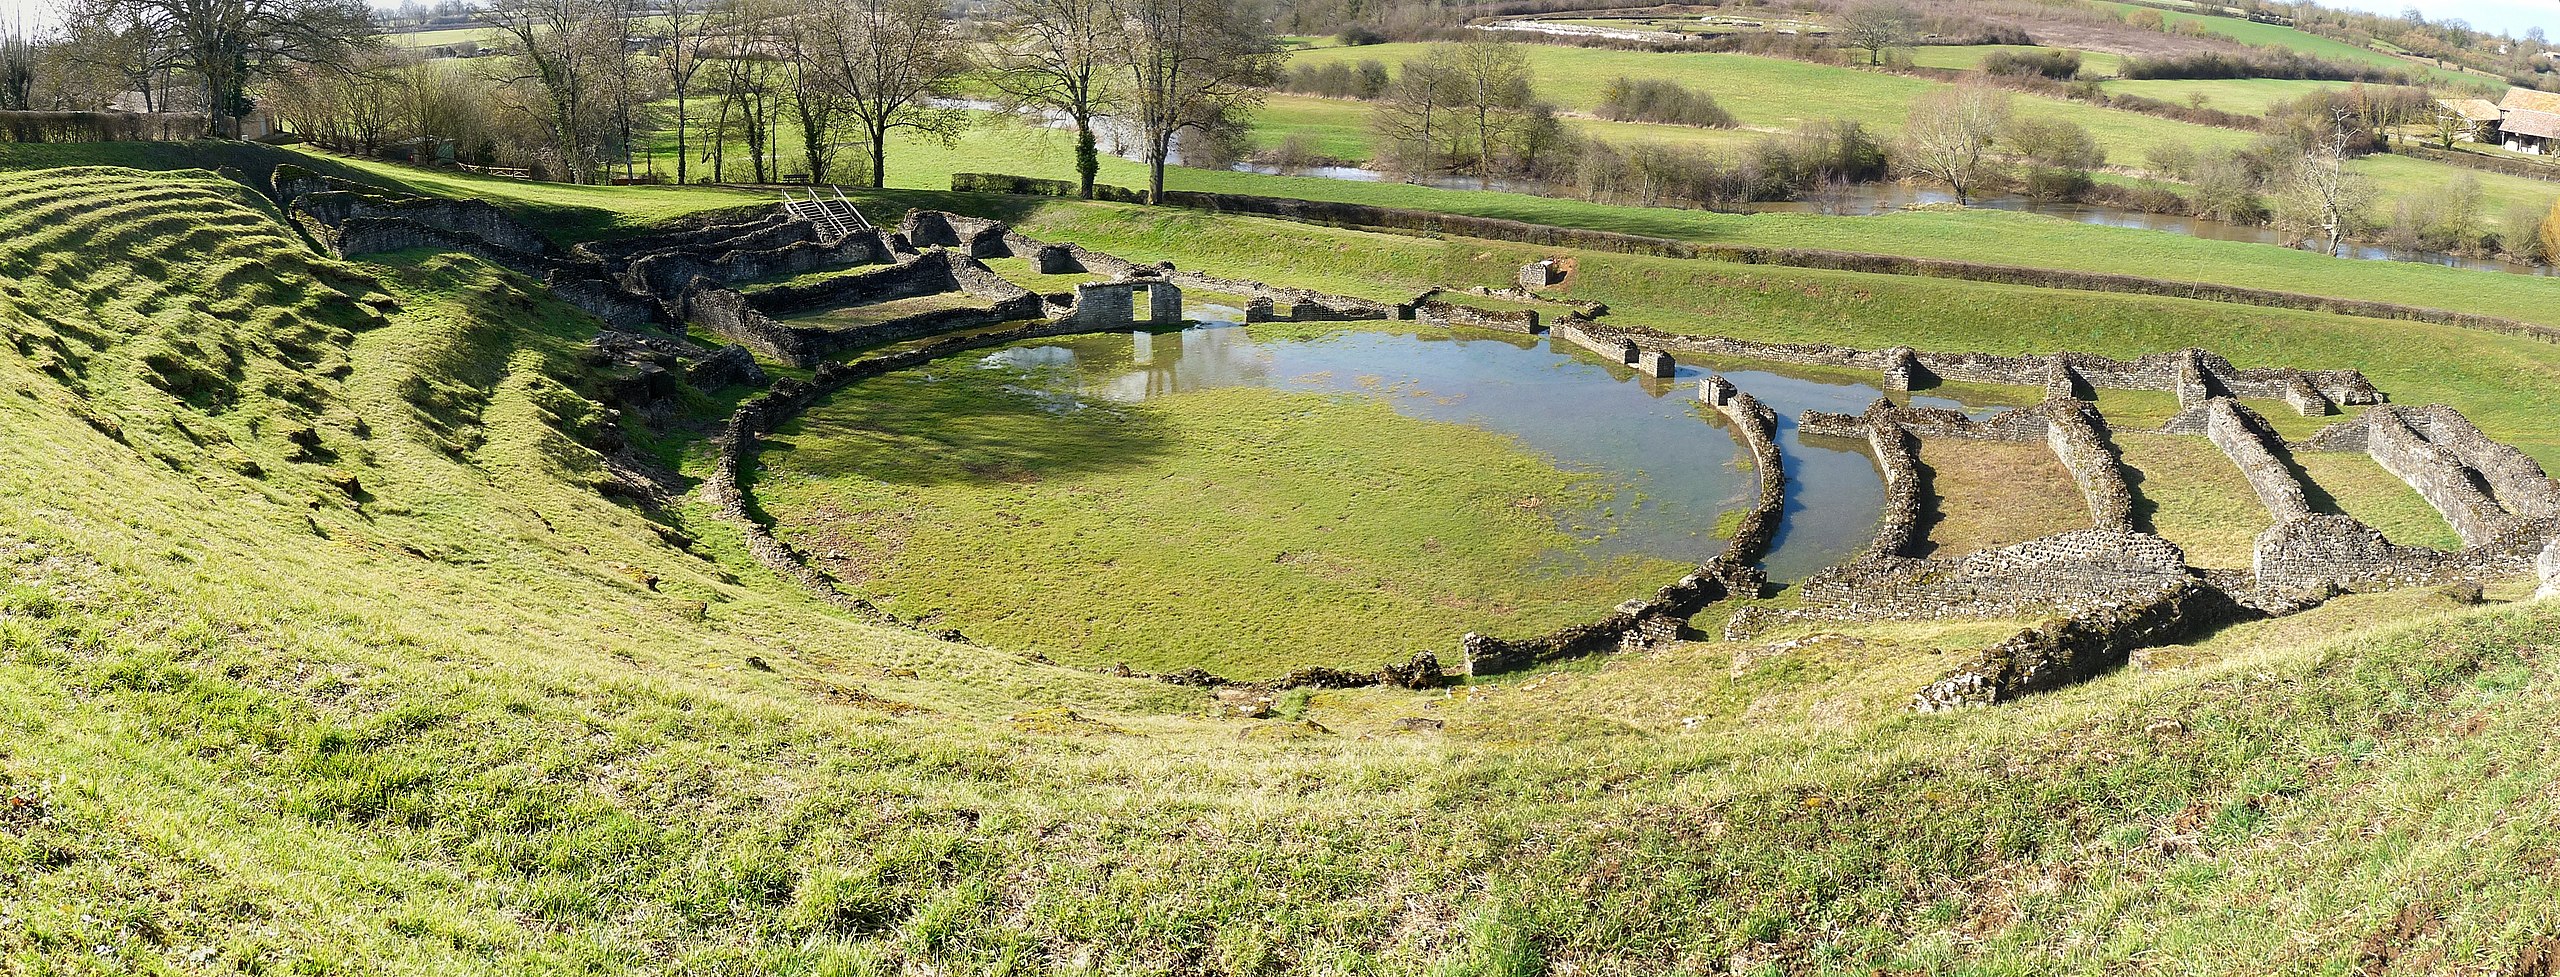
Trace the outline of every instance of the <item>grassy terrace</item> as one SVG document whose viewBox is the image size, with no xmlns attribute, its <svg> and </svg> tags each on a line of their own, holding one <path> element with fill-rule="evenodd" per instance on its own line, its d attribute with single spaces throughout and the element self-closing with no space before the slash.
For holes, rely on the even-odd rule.
<svg viewBox="0 0 2560 977">
<path fill-rule="evenodd" d="M 2355 598 L 2155 655 L 2155 664 L 1995 711 L 1911 715 L 1908 690 L 2008 630 L 1997 622 L 1836 628 L 1807 643 L 1694 643 L 1430 695 L 1376 690 L 1290 696 L 1273 722 L 1213 718 L 1200 691 L 1110 678 L 864 625 L 777 581 L 687 492 L 652 510 L 609 502 L 583 345 L 596 325 L 478 260 L 412 253 L 352 264 L 313 257 L 237 186 L 204 174 L 0 173 L 0 431 L 0 795 L 0 969 L 38 973 L 1036 973 L 1640 973 L 1857 970 L 2180 973 L 2351 970 L 2405 908 L 2434 924 L 2389 945 L 2460 968 L 2497 971 L 2551 932 L 2559 853 L 2560 773 L 2544 760 L 2560 687 L 2560 611 L 2547 604 L 2459 608 L 2426 591 Z M 2548 431 L 2551 362 L 2471 335 L 2177 303 L 1584 256 L 1586 274 L 1641 312 L 1744 333 L 2135 350 L 2197 337 L 2246 361 L 2412 363 L 2376 378 L 2407 401 L 2450 396 L 2499 434 Z M 1485 280 L 1521 249 L 1064 204 L 1025 214 L 1036 230 L 1131 254 L 1322 284 Z M 709 447 L 680 431 L 653 448 L 689 476 L 706 470 Z"/>
</svg>

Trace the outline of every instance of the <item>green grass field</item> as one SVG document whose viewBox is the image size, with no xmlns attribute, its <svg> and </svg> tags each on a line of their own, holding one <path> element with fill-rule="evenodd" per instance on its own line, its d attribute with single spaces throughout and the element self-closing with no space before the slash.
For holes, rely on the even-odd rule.
<svg viewBox="0 0 2560 977">
<path fill-rule="evenodd" d="M 1921 45 L 1906 49 L 1913 63 L 1917 67 L 1959 70 L 1976 70 L 1985 58 L 1995 52 L 2025 53 L 2047 50 L 2040 47 L 2021 45 Z M 2081 51 L 2081 77 L 2105 78 L 2114 76 L 2124 59 L 2119 55 L 2103 52 Z"/>
<path fill-rule="evenodd" d="M 2183 105 L 2194 104 L 2193 99 L 2201 95 L 2204 107 L 2248 115 L 2263 114 L 2279 103 L 2290 102 L 2315 92 L 2347 89 L 2350 85 L 2344 82 L 2271 79 L 2191 80 L 2118 80 L 2107 81 L 2103 87 L 2109 94 L 2138 96 Z"/>
<path fill-rule="evenodd" d="M 2404 58 L 2281 25 L 2260 23 L 2240 18 L 2160 11 L 2165 21 L 2172 26 L 2194 23 L 2206 32 L 2252 46 L 2274 46 L 2333 61 L 2370 65 L 2417 75 L 2422 83 L 2474 87 L 2499 87 L 2499 80 L 2445 68 L 2423 61 Z M 2109 0 L 2082 0 L 2090 5 L 2123 15 L 2145 8 Z"/>
<path fill-rule="evenodd" d="M 579 351 L 598 325 L 477 259 L 408 253 L 353 264 L 313 256 L 241 187 L 202 173 L 0 172 L 0 431 L 0 894 L 0 968 L 27 973 L 1022 973 L 2349 972 L 2378 947 L 2463 970 L 2501 970 L 2560 928 L 2559 857 L 2560 777 L 2544 759 L 2559 680 L 2560 611 L 2548 603 L 2458 607 L 2426 590 L 2344 599 L 2304 616 L 2238 627 L 2081 686 L 1989 711 L 1913 715 L 1908 691 L 2015 627 L 2001 622 L 1842 627 L 1770 641 L 1685 643 L 1431 694 L 1368 689 L 1284 696 L 1272 721 L 1217 716 L 1203 691 L 1094 674 L 863 624 L 779 581 L 689 492 L 653 507 L 610 500 L 594 391 L 610 383 Z M 1915 340 L 2124 349 L 2206 334 L 2242 359 L 2402 361 L 2384 386 L 2547 433 L 2550 358 L 2468 335 L 2446 356 L 2425 330 L 2180 303 L 1583 256 L 1588 288 L 1622 290 L 1635 310 L 1716 309 L 1702 325 L 1774 336 L 1936 330 Z M 1038 232 L 1290 281 L 1482 280 L 1522 249 L 1063 203 L 1028 214 Z M 650 448 L 689 478 L 709 469 L 708 423 L 726 403 L 700 398 Z M 664 201 L 603 190 L 582 204 L 637 216 Z"/>
<path fill-rule="evenodd" d="M 1749 55 L 1642 52 L 1522 44 L 1535 73 L 1540 94 L 1567 108 L 1586 111 L 1596 106 L 1607 80 L 1622 75 L 1665 79 L 1705 90 L 1749 128 L 1785 130 L 1810 122 L 1836 118 L 1860 122 L 1882 136 L 1897 132 L 1916 98 L 1940 83 L 1921 78 Z M 2013 103 L 2021 116 L 2069 121 L 2087 128 L 2115 165 L 2141 167 L 2155 148 L 2174 146 L 2206 151 L 2235 149 L 2253 139 L 2248 133 L 2058 99 L 2019 94 Z M 2466 169 L 2403 157 L 2371 156 L 2354 162 L 2353 169 L 2374 181 L 2382 199 L 2439 194 L 2447 181 L 2466 174 L 2480 182 L 2491 215 L 2515 206 L 2547 206 L 2560 190 L 2551 182 Z M 1390 44 L 1304 51 L 1293 56 L 1292 65 L 1376 59 L 1394 67 L 1419 53 L 1422 45 Z M 2290 91 L 2294 97 L 2320 83 L 2144 82 L 2135 84 L 2171 86 L 2182 101 L 2186 90 L 2216 91 L 2227 85 L 2238 104 L 2218 106 L 2237 112 L 2251 100 Z"/>
<path fill-rule="evenodd" d="M 901 617 L 928 617 L 989 644 L 1095 668 L 1122 662 L 1153 672 L 1205 667 L 1223 674 L 1268 678 L 1308 664 L 1366 671 L 1423 650 L 1443 653 L 1463 633 L 1538 634 L 1595 617 L 1622 600 L 1678 578 L 1687 566 L 1663 559 L 1587 560 L 1554 514 L 1596 505 L 1597 478 L 1567 474 L 1509 440 L 1468 426 L 1404 419 L 1382 399 L 1222 388 L 1062 412 L 1048 398 L 1012 388 L 1013 378 L 961 362 L 862 384 L 776 434 L 753 489 L 796 544 Z"/>
<path fill-rule="evenodd" d="M 1597 106 L 1604 84 L 1620 75 L 1668 80 L 1706 91 L 1748 127 L 1781 130 L 1835 118 L 1861 122 L 1881 134 L 1898 131 L 1914 100 L 1940 83 L 1919 78 L 1751 55 L 1641 52 L 1539 45 L 1520 45 L 1535 72 L 1538 93 L 1563 107 L 1587 112 Z M 2085 126 L 2119 161 L 2137 162 L 2154 146 L 2177 144 L 2203 149 L 2236 147 L 2247 140 L 2242 133 L 2061 100 L 2022 95 L 2015 100 L 2019 112 L 2032 117 L 2061 119 Z M 1377 59 L 1393 68 L 1418 55 L 1423 45 L 1386 44 L 1299 52 L 1292 57 L 1292 65 Z"/>
</svg>

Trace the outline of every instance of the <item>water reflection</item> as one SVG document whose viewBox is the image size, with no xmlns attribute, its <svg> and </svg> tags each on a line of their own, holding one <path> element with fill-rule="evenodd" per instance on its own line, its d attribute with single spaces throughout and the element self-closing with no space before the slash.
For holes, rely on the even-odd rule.
<svg viewBox="0 0 2560 977">
<path fill-rule="evenodd" d="M 1179 331 L 1079 336 L 1003 348 L 984 355 L 978 367 L 1018 373 L 1010 385 L 1061 411 L 1099 403 L 1127 403 L 1196 390 L 1240 386 L 1381 398 L 1406 417 L 1465 424 L 1512 437 L 1567 470 L 1598 476 L 1604 495 L 1595 507 L 1554 513 L 1559 527 L 1587 542 L 1584 553 L 1601 557 L 1635 553 L 1693 563 L 1717 555 L 1725 544 L 1714 535 L 1719 515 L 1751 503 L 1758 487 L 1721 415 L 1695 400 L 1695 385 L 1711 369 L 1684 363 L 1672 379 L 1643 378 L 1587 355 L 1554 351 L 1543 338 L 1406 328 L 1361 328 L 1310 338 L 1287 337 L 1280 326 L 1261 334 L 1225 320 Z M 1774 579 L 1796 580 L 1861 548 L 1871 538 L 1882 498 L 1881 479 L 1861 444 L 1808 444 L 1797 436 L 1795 415 L 1807 409 L 1855 412 L 1881 395 L 1874 386 L 1816 381 L 1743 368 L 1725 374 L 1781 413 L 1780 446 L 1790 473 L 1788 506 L 1776 546 L 1766 563 Z M 1192 313 L 1214 319 L 1240 319 L 1235 310 L 1207 306 Z M 1967 409 L 1945 398 L 1920 397 L 1917 404 Z"/>
</svg>

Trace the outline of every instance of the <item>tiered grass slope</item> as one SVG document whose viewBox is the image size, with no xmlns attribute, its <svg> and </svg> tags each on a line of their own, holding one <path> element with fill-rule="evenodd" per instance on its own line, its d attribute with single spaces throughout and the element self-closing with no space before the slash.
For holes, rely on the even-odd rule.
<svg viewBox="0 0 2560 977">
<path fill-rule="evenodd" d="M 1200 691 L 1067 670 L 852 621 L 775 580 L 689 500 L 638 508 L 606 500 L 586 319 L 476 260 L 407 253 L 357 265 L 313 257 L 247 192 L 208 175 L 46 171 L 0 178 L 0 672 L 0 970 L 36 973 L 1680 973 L 1889 969 L 2186 973 L 2344 970 L 2377 960 L 2497 971 L 2560 935 L 2554 772 L 2545 757 L 2560 620 L 2550 605 L 2458 608 L 2425 591 L 2353 600 L 2165 654 L 2159 664 L 1995 711 L 1917 717 L 1902 697 L 2003 624 L 1847 628 L 1801 643 L 1693 644 L 1439 694 L 1370 691 L 1290 697 L 1279 720 L 1212 719 Z M 1315 231 L 1270 265 L 1319 268 L 1320 251 L 1433 275 L 1473 266 L 1475 245 Z M 1140 243 L 1246 244 L 1286 228 L 1261 222 L 1190 223 L 1073 207 L 1048 223 Z M 1990 294 L 1876 289 L 1825 330 Z M 1755 279 L 1845 302 L 1850 279 Z M 704 446 L 679 428 L 664 455 L 698 473 Z M 1725 288 L 1740 324 L 1764 322 L 1750 285 Z"/>
</svg>

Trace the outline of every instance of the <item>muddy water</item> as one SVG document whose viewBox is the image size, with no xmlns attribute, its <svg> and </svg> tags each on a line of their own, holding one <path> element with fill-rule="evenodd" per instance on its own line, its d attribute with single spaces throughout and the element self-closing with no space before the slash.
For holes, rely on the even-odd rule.
<svg viewBox="0 0 2560 977">
<path fill-rule="evenodd" d="M 1672 380 L 1641 378 L 1579 350 L 1557 351 L 1542 338 L 1419 328 L 1356 328 L 1307 339 L 1221 320 L 1177 331 L 1102 334 L 1025 343 L 979 355 L 976 367 L 1017 373 L 1010 384 L 1066 413 L 1093 401 L 1126 402 L 1215 387 L 1252 386 L 1291 392 L 1372 396 L 1417 419 L 1461 423 L 1513 437 L 1566 470 L 1594 475 L 1605 493 L 1596 508 L 1556 513 L 1558 527 L 1584 541 L 1583 554 L 1606 556 L 1633 553 L 1686 562 L 1704 561 L 1723 551 L 1715 532 L 1720 515 L 1746 507 L 1757 494 L 1756 475 L 1740 467 L 1744 456 L 1722 416 L 1695 399 L 1696 383 L 1708 370 L 1684 364 Z M 1861 445 L 1807 444 L 1796 435 L 1795 416 L 1807 409 L 1856 412 L 1881 395 L 1876 388 L 1739 369 L 1724 374 L 1781 414 L 1780 441 L 1789 480 L 1785 519 L 1766 566 L 1775 580 L 1794 580 L 1857 551 L 1872 537 L 1882 498 L 1881 478 Z M 1198 317 L 1233 320 L 1237 311 L 1209 305 L 1191 310 Z M 1917 397 L 1921 405 L 1971 409 L 1944 398 Z"/>
</svg>

